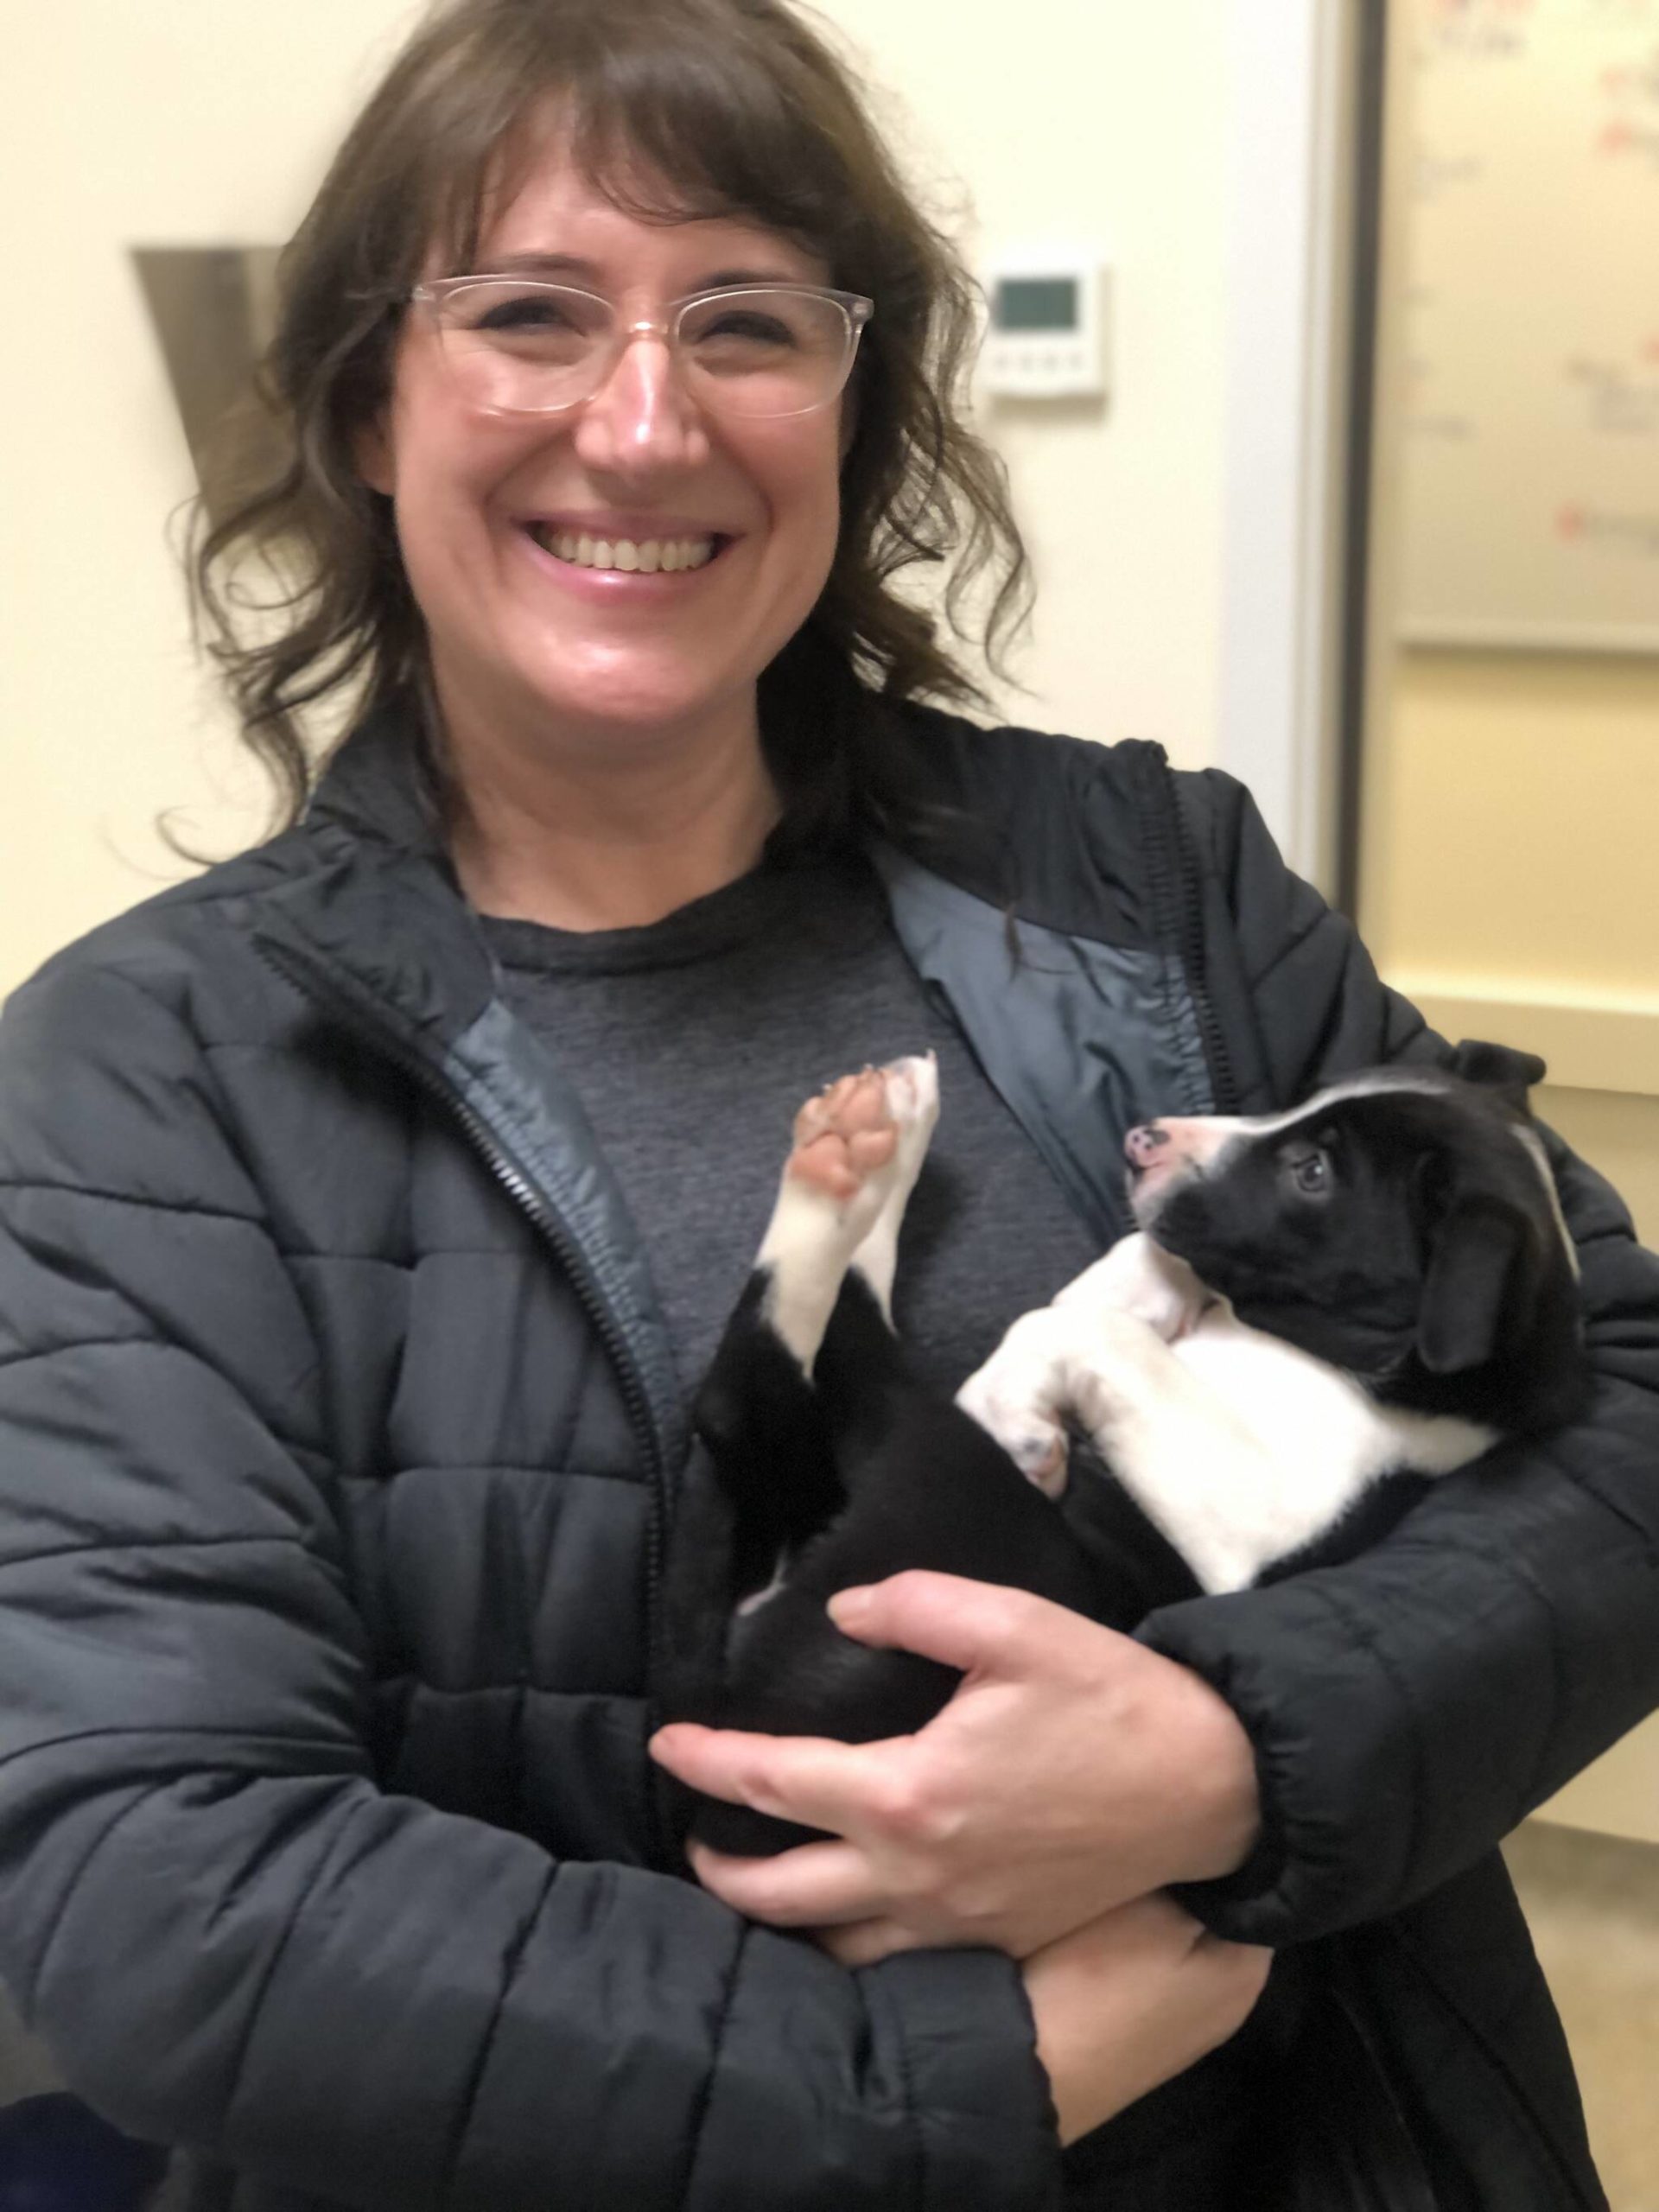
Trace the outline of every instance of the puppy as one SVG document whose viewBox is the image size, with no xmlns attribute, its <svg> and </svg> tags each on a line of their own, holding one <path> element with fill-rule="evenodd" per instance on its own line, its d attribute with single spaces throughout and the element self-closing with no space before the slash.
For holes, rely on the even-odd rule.
<svg viewBox="0 0 1659 2212">
<path fill-rule="evenodd" d="M 824 1611 L 835 1591 L 918 1566 L 1025 1588 L 1126 1631 L 1157 1606 L 1202 1592 L 1230 1590 L 1351 1554 L 1405 1512 L 1427 1482 L 1475 1458 L 1502 1436 L 1569 1420 L 1586 1387 L 1574 1257 L 1524 1092 L 1544 1071 L 1533 1058 L 1481 1046 L 1460 1047 L 1457 1071 L 1384 1067 L 1338 1084 L 1291 1112 L 1265 1118 L 1148 1121 L 1125 1139 L 1133 1234 L 1039 1312 L 1022 1318 L 952 1405 L 914 1381 L 890 1321 L 899 1227 L 939 1107 L 931 1058 L 845 1078 L 802 1109 L 771 1224 L 694 1414 L 730 1524 L 730 1578 L 717 1580 L 701 1543 L 689 1601 L 702 1632 L 703 1663 L 677 1711 L 713 1725 L 868 1741 L 917 1730 L 946 1702 L 959 1677 L 933 1661 L 842 1638 Z M 785 1848 L 810 1832 L 744 1808 L 702 1800 L 692 1832 L 718 1850 L 750 1854 Z M 1089 1439 L 1103 1464 L 1066 1481 L 1072 1430 Z"/>
<path fill-rule="evenodd" d="M 1153 1121 L 1126 1138 L 1131 1209 L 1139 1227 L 1041 1312 L 1022 1318 L 958 1398 L 1051 1496 L 1064 1485 L 1068 1421 L 1085 1430 L 1135 1501 L 1179 1550 L 1205 1591 L 1228 1591 L 1353 1554 L 1403 1512 L 1429 1479 L 1469 1462 L 1507 1433 L 1548 1430 L 1572 1418 L 1586 1386 L 1573 1253 L 1540 1140 L 1524 1117 L 1525 1090 L 1543 1064 L 1495 1047 L 1461 1047 L 1462 1077 L 1389 1068 L 1351 1078 L 1287 1114 L 1251 1121 Z"/>
</svg>

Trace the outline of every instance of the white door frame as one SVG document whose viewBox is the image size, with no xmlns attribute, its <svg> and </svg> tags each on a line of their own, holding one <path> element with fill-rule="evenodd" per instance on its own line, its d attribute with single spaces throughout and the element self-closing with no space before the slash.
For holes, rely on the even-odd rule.
<svg viewBox="0 0 1659 2212">
<path fill-rule="evenodd" d="M 1217 761 L 1249 784 L 1291 864 L 1331 894 L 1337 873 L 1349 461 L 1358 0 L 1227 0 L 1228 34 L 1233 83 L 1228 255 L 1230 284 Z"/>
</svg>

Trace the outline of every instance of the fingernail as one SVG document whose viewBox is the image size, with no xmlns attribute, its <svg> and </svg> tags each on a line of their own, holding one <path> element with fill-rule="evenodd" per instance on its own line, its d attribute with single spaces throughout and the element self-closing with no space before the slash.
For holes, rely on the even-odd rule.
<svg viewBox="0 0 1659 2212">
<path fill-rule="evenodd" d="M 840 1628 L 846 1629 L 855 1627 L 867 1618 L 869 1612 L 872 1592 L 867 1586 L 856 1586 L 836 1592 L 828 1602 L 827 1609 L 833 1622 Z"/>
</svg>

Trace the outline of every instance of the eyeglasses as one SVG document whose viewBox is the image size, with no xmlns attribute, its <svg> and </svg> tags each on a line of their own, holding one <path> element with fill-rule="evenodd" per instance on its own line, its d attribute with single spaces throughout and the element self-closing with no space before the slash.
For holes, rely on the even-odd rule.
<svg viewBox="0 0 1659 2212">
<path fill-rule="evenodd" d="M 734 287 L 697 294 L 664 304 L 658 319 L 626 323 L 615 304 L 601 296 L 558 284 L 484 274 L 440 279 L 415 287 L 410 298 L 433 317 L 445 365 L 471 403 L 491 412 L 548 414 L 579 404 L 598 391 L 632 340 L 648 334 L 664 340 L 689 396 L 711 411 L 748 418 L 776 418 L 808 413 L 833 403 L 847 383 L 874 302 L 859 296 L 809 286 Z"/>
</svg>

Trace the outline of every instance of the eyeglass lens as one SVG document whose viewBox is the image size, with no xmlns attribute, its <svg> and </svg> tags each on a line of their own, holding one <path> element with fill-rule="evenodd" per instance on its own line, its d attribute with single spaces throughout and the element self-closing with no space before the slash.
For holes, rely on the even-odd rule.
<svg viewBox="0 0 1659 2212">
<path fill-rule="evenodd" d="M 568 288 L 518 281 L 485 279 L 459 286 L 437 299 L 437 315 L 447 359 L 474 403 L 496 410 L 535 412 L 556 409 L 590 396 L 608 372 L 622 318 L 602 299 Z M 831 401 L 847 378 L 857 333 L 849 315 L 837 302 L 807 292 L 754 289 L 720 295 L 693 303 L 679 314 L 674 345 L 680 372 L 702 401 L 722 410 L 759 416 L 800 413 Z"/>
</svg>

